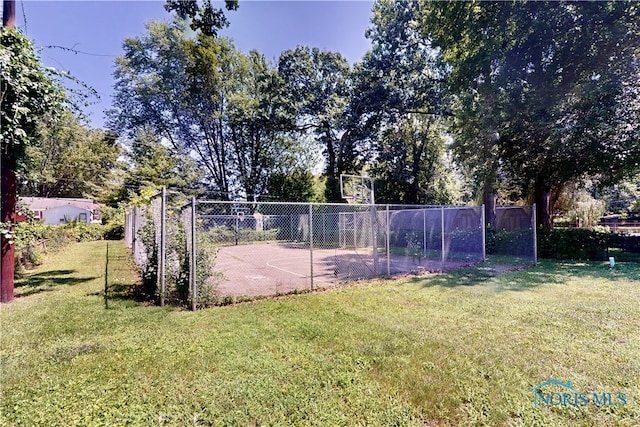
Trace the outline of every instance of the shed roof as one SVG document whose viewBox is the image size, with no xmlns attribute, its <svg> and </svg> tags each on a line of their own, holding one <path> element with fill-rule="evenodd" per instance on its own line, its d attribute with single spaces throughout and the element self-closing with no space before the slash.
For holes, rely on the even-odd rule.
<svg viewBox="0 0 640 427">
<path fill-rule="evenodd" d="M 91 199 L 77 198 L 54 198 L 32 197 L 20 197 L 20 200 L 26 204 L 32 211 L 42 211 L 68 205 L 91 211 L 97 207 Z"/>
</svg>

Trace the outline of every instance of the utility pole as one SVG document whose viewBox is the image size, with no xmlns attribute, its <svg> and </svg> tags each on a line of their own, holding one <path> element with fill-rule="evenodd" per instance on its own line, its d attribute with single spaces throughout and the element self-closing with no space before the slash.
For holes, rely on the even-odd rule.
<svg viewBox="0 0 640 427">
<path fill-rule="evenodd" d="M 11 233 L 15 232 L 15 217 L 17 193 L 17 184 L 15 172 L 17 164 L 17 160 L 14 153 L 10 152 L 8 146 L 0 147 L 1 153 L 0 175 L 1 187 L 0 197 L 1 201 L 0 218 L 3 223 L 10 224 L 9 228 Z M 5 303 L 12 301 L 14 297 L 15 250 L 13 242 L 13 235 L 9 236 L 2 234 L 0 242 L 1 246 L 0 295 L 0 302 Z M 11 28 L 15 28 L 15 0 L 3 0 L 3 27 Z"/>
<path fill-rule="evenodd" d="M 10 28 L 15 28 L 15 0 L 3 0 L 3 26 Z"/>
</svg>

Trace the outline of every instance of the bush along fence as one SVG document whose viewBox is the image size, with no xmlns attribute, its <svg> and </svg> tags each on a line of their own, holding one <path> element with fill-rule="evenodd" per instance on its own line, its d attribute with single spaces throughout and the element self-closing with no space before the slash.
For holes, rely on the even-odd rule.
<svg viewBox="0 0 640 427">
<path fill-rule="evenodd" d="M 540 257 L 567 260 L 584 260 L 589 261 L 606 260 L 611 250 L 616 249 L 627 254 L 640 254 L 640 236 L 609 232 L 606 228 L 601 227 L 594 229 L 556 228 L 549 230 L 541 229 L 538 233 L 538 247 Z"/>
<path fill-rule="evenodd" d="M 193 308 L 226 303 L 246 297 L 250 298 L 306 291 L 364 278 L 456 269 L 480 262 L 486 259 L 487 237 L 484 226 L 484 209 L 480 206 L 427 206 L 216 201 L 191 199 L 187 204 L 169 200 L 164 189 L 147 206 L 128 209 L 125 221 L 125 237 L 141 270 L 146 293 L 154 297 L 161 306 L 166 303 L 187 305 Z M 499 208 L 506 235 L 494 233 L 491 238 L 491 250 L 523 263 L 536 263 L 534 219 L 531 207 Z"/>
<path fill-rule="evenodd" d="M 58 250 L 68 244 L 74 242 L 101 240 L 121 240 L 124 236 L 124 225 L 116 223 L 104 224 L 88 224 L 81 222 L 72 222 L 62 225 L 46 225 L 34 220 L 17 223 L 15 237 L 16 255 L 15 259 L 17 272 L 23 268 L 30 268 L 41 264 L 46 253 Z"/>
</svg>

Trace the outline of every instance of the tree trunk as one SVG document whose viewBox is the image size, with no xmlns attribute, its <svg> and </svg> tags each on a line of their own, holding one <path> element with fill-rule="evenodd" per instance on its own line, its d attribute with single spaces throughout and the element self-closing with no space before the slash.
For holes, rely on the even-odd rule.
<svg viewBox="0 0 640 427">
<path fill-rule="evenodd" d="M 10 228 L 11 232 L 15 232 L 14 218 L 15 220 L 16 196 L 16 191 L 17 185 L 15 173 L 16 163 L 15 157 L 8 153 L 2 153 L 1 182 L 1 218 L 2 222 L 11 224 Z M 0 302 L 4 303 L 12 301 L 14 296 L 15 245 L 3 234 L 1 238 L 1 247 Z"/>
<path fill-rule="evenodd" d="M 550 189 L 547 188 L 543 189 L 536 189 L 534 195 L 536 206 L 536 210 L 537 226 L 541 226 L 547 229 L 551 229 L 553 226 L 553 204 Z"/>
<path fill-rule="evenodd" d="M 325 141 L 327 148 L 327 158 L 328 162 L 327 167 L 327 176 L 334 178 L 338 177 L 336 161 L 336 156 L 333 139 L 331 135 L 331 130 L 329 124 L 325 122 L 323 123 L 323 127 L 325 131 Z"/>
<path fill-rule="evenodd" d="M 404 202 L 407 204 L 419 204 L 419 187 L 417 178 L 414 178 L 413 182 L 412 182 L 408 185 L 406 194 Z"/>
<path fill-rule="evenodd" d="M 483 200 L 485 215 L 485 222 L 484 226 L 490 226 L 495 229 L 496 225 L 496 205 L 497 197 L 495 193 L 491 190 L 485 190 L 483 193 Z"/>
</svg>

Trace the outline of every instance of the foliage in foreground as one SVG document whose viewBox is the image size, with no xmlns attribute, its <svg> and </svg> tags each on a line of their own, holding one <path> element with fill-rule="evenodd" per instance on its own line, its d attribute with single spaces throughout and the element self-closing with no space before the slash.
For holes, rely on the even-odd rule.
<svg viewBox="0 0 640 427">
<path fill-rule="evenodd" d="M 59 85 L 54 81 L 52 70 L 43 68 L 34 52 L 33 42 L 16 30 L 3 26 L 0 30 L 1 43 L 0 56 L 0 100 L 1 104 L 0 117 L 2 124 L 0 131 L 0 141 L 4 160 L 11 159 L 15 164 L 23 159 L 27 145 L 32 143 L 37 134 L 36 129 L 38 118 L 46 114 L 58 110 L 64 101 L 64 94 Z"/>
<path fill-rule="evenodd" d="M 3 332 L 0 353 L 3 398 L 0 402 L 0 425 L 312 425 L 634 425 L 640 417 L 640 386 L 640 346 L 637 320 L 640 316 L 640 264 L 620 264 L 611 272 L 605 263 L 545 262 L 533 269 L 495 274 L 499 266 L 490 265 L 438 275 L 390 281 L 369 282 L 329 291 L 191 312 L 139 305 L 123 296 L 136 281 L 124 244 L 110 241 L 108 310 L 104 301 L 105 241 L 72 245 L 46 265 L 18 282 L 18 301 L 0 310 Z M 532 388 L 551 378 L 570 380 L 577 391 L 627 393 L 628 404 L 621 407 L 533 407 Z"/>
</svg>

